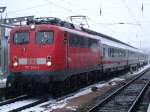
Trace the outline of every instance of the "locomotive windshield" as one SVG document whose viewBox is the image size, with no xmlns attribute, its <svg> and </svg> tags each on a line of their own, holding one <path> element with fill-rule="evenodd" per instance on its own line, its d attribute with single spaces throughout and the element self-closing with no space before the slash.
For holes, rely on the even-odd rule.
<svg viewBox="0 0 150 112">
<path fill-rule="evenodd" d="M 36 43 L 41 44 L 49 44 L 53 42 L 53 32 L 49 31 L 39 31 L 41 32 L 37 32 L 36 35 Z"/>
<path fill-rule="evenodd" d="M 17 44 L 24 44 L 29 42 L 29 33 L 27 32 L 17 32 L 14 34 L 14 38 L 12 39 L 14 39 L 14 43 Z"/>
</svg>

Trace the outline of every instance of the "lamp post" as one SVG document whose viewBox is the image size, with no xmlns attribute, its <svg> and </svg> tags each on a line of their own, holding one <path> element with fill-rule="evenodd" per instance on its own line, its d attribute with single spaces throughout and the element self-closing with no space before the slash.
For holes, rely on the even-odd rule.
<svg viewBox="0 0 150 112">
<path fill-rule="evenodd" d="M 4 44 L 3 46 L 4 42 L 3 44 L 5 33 L 5 28 L 2 26 L 0 26 L 0 67 L 3 72 L 5 68 L 5 63 L 3 59 L 4 57 L 5 52 L 4 51 Z M 1 16 L 0 20 L 0 24 L 4 24 L 5 21 L 3 20 L 2 15 L 5 11 L 6 9 L 6 7 L 0 7 L 0 12 Z"/>
<path fill-rule="evenodd" d="M 2 20 L 2 13 L 5 11 L 6 7 L 0 7 L 1 18 Z"/>
</svg>

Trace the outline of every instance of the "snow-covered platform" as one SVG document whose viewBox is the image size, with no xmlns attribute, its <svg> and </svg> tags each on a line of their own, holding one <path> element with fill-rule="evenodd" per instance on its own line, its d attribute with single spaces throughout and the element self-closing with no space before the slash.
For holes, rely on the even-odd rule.
<svg viewBox="0 0 150 112">
<path fill-rule="evenodd" d="M 150 112 L 150 103 L 147 111 L 148 112 Z"/>
<path fill-rule="evenodd" d="M 0 88 L 2 88 L 6 87 L 6 78 L 5 78 L 3 73 L 2 73 L 0 69 Z"/>
<path fill-rule="evenodd" d="M 0 79 L 0 88 L 5 88 L 6 86 L 6 79 Z"/>
</svg>

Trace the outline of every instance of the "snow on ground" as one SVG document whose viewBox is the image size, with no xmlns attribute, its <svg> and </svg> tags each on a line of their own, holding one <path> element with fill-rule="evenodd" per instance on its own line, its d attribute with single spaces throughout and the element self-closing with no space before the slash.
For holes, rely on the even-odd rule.
<svg viewBox="0 0 150 112">
<path fill-rule="evenodd" d="M 49 109 L 44 112 L 49 112 L 55 110 L 53 109 L 57 109 L 65 107 L 67 104 L 67 102 L 65 101 L 59 101 L 61 102 L 57 102 L 53 104 L 48 107 L 48 108 Z"/>
<path fill-rule="evenodd" d="M 0 79 L 0 83 L 6 83 L 7 79 Z"/>
<path fill-rule="evenodd" d="M 6 87 L 6 81 L 8 80 L 4 79 L 0 79 L 0 88 L 2 88 Z"/>
<path fill-rule="evenodd" d="M 67 106 L 66 108 L 73 111 L 77 111 L 75 110 L 79 107 L 75 106 L 70 107 L 72 106 Z"/>
<path fill-rule="evenodd" d="M 94 87 L 92 86 L 96 87 L 101 88 L 110 84 L 110 82 L 112 86 L 116 85 L 117 84 L 116 82 L 124 81 L 126 77 L 120 76 L 121 77 L 116 77 L 112 79 L 107 82 L 100 83 L 94 84 L 79 90 L 75 93 L 72 93 L 71 96 L 69 95 L 70 96 L 62 100 L 58 101 L 55 99 L 49 101 L 36 106 L 29 109 L 24 110 L 21 112 L 32 112 L 30 111 L 39 112 L 49 112 L 54 110 L 55 109 L 62 108 L 66 106 L 68 104 L 69 100 L 76 98 L 80 96 L 82 96 L 88 94 L 92 92 L 91 89 L 91 87 Z M 141 72 L 149 67 L 150 67 L 150 65 L 148 65 L 138 71 L 134 72 L 133 74 L 129 73 L 126 74 L 127 76 L 131 76 L 139 74 Z M 77 107 L 73 107 L 75 106 L 71 107 L 65 107 L 72 110 L 76 110 Z"/>
<path fill-rule="evenodd" d="M 134 72 L 132 72 L 134 73 L 129 75 L 136 75 L 140 73 L 150 67 L 150 64 L 147 65 L 139 70 Z"/>
<path fill-rule="evenodd" d="M 112 78 L 114 79 L 110 80 L 110 82 L 119 81 L 124 81 L 125 79 L 120 78 L 116 77 L 118 78 Z"/>
<path fill-rule="evenodd" d="M 39 112 L 40 111 L 45 112 L 49 112 L 55 109 L 62 108 L 66 106 L 68 104 L 69 100 L 76 98 L 80 96 L 82 96 L 88 94 L 92 92 L 91 89 L 91 88 L 93 85 L 92 86 L 88 86 L 88 87 L 82 89 L 75 93 L 73 93 L 70 95 L 72 96 L 68 95 L 71 96 L 64 99 L 59 101 L 55 100 L 52 100 L 39 105 L 35 107 L 33 107 L 29 109 L 27 109 L 21 112 L 28 112 L 32 111 Z M 103 87 L 107 85 L 108 84 L 94 84 L 94 86 Z M 74 110 L 78 107 L 68 107 L 66 108 L 71 108 L 71 110 Z M 46 109 L 44 105 L 48 105 L 46 107 Z"/>
<path fill-rule="evenodd" d="M 150 112 L 150 104 L 149 104 L 147 112 Z"/>
<path fill-rule="evenodd" d="M 0 88 L 2 88 L 6 87 L 6 83 L 7 79 L 5 77 L 4 79 L 4 74 L 0 69 Z"/>
<path fill-rule="evenodd" d="M 38 100 L 31 99 L 30 100 L 26 100 L 20 101 L 6 105 L 0 107 L 0 112 L 6 112 L 10 111 L 19 107 L 22 107 L 23 106 L 31 103 L 36 101 Z"/>
</svg>

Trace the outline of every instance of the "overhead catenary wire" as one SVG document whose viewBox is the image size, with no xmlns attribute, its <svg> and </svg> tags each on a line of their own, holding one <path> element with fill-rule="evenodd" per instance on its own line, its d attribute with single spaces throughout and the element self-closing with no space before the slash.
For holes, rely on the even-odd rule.
<svg viewBox="0 0 150 112">
<path fill-rule="evenodd" d="M 91 9 L 86 8 L 76 3 L 74 3 L 70 1 L 66 0 L 61 0 L 64 2 L 68 4 L 69 6 L 71 4 L 77 7 L 78 8 L 80 8 L 82 10 L 94 15 L 98 16 L 98 13 L 95 13 L 93 10 L 91 13 Z"/>
<path fill-rule="evenodd" d="M 77 12 L 77 9 L 74 10 L 74 9 L 63 6 L 60 4 L 53 1 L 48 0 L 44 0 L 46 1 L 53 5 L 54 6 L 64 10 L 72 14 L 76 14 L 79 15 L 81 11 L 79 13 L 79 9 Z M 74 4 L 72 1 L 68 0 L 62 0 L 67 3 L 67 1 L 69 5 L 70 4 L 77 6 L 77 8 L 81 8 L 80 9 L 88 12 L 91 14 L 95 14 L 94 15 L 98 16 L 99 13 L 95 13 L 95 10 L 93 13 L 89 8 L 85 8 L 85 7 L 78 4 L 75 2 Z M 11 11 L 12 14 L 14 12 L 15 13 L 27 10 L 29 10 L 40 7 L 42 7 L 46 4 L 41 4 L 43 5 L 39 5 L 32 7 L 31 7 L 24 9 L 13 11 Z M 104 24 L 104 25 L 97 24 L 95 19 L 94 21 L 93 18 L 89 17 L 87 18 L 91 18 L 89 20 L 93 23 L 101 28 L 103 27 L 104 29 L 105 23 Z M 140 24 L 142 23 L 137 21 L 133 14 L 132 14 L 133 16 L 131 17 L 135 19 L 134 20 L 135 22 L 133 22 L 134 25 L 135 23 L 136 21 L 137 23 L 137 24 L 140 23 Z M 122 7 L 126 7 L 126 5 L 121 6 L 123 5 L 119 6 L 118 8 Z M 102 9 L 105 10 L 105 7 Z M 131 11 L 130 6 L 128 10 L 130 9 Z M 108 8 L 108 9 L 112 9 L 110 8 L 112 7 Z M 102 5 L 102 3 L 99 4 Z M 8 14 L 10 13 L 9 11 Z M 131 23 L 132 25 L 132 22 L 130 22 Z M 102 2 L 101 0 L 100 2 Z M 107 8 L 106 9 L 107 11 Z M 131 12 L 132 13 L 132 10 Z"/>
<path fill-rule="evenodd" d="M 71 13 L 74 13 L 80 15 L 80 14 L 75 12 L 71 9 L 64 7 L 53 2 L 49 0 L 43 0 L 46 1 L 49 3 L 54 5 L 59 8 L 67 11 Z"/>
<path fill-rule="evenodd" d="M 87 19 L 90 21 L 95 25 L 101 28 L 102 28 L 102 27 L 108 31 L 112 32 L 113 33 L 118 34 L 116 32 L 107 28 L 105 27 L 107 26 L 97 24 L 93 19 L 87 16 Z M 70 1 L 64 0 L 63 1 L 69 4 L 72 4 L 80 8 L 81 9 L 82 9 L 89 12 L 88 9 L 89 11 L 89 9 L 81 7 L 81 6 Z M 91 13 L 97 16 L 98 16 L 98 13 L 94 13 L 90 12 Z"/>
<path fill-rule="evenodd" d="M 42 7 L 46 5 L 44 4 L 41 4 L 31 7 L 26 8 L 18 10 L 7 12 L 8 14 L 11 13 L 15 13 L 24 11 L 29 10 L 36 8 Z M 75 12 L 71 9 L 69 9 L 56 4 L 57 3 L 52 2 L 48 0 L 44 0 L 47 1 L 48 1 L 52 4 L 56 6 L 57 6 L 57 7 L 62 9 L 63 7 L 63 9 L 68 11 L 68 12 L 72 11 L 70 12 Z M 80 8 L 81 9 L 85 10 L 83 11 L 88 11 L 89 13 L 89 9 L 85 8 L 82 8 L 80 5 L 76 4 L 72 3 L 74 2 L 63 0 L 65 2 L 69 4 L 72 4 Z M 95 13 L 90 12 L 90 13 L 95 15 L 98 16 L 98 15 L 99 14 Z M 100 0 L 100 5 L 101 5 L 101 1 Z M 119 8 L 121 7 L 116 7 Z M 122 7 L 123 7 L 123 6 L 122 5 Z M 111 8 L 110 7 L 110 9 L 111 9 Z M 76 12 L 76 14 L 77 14 L 77 13 Z M 100 6 L 100 7 L 101 7 L 101 6 Z"/>
<path fill-rule="evenodd" d="M 142 1 L 141 11 L 143 12 L 144 9 L 143 0 Z"/>
<path fill-rule="evenodd" d="M 62 9 L 73 13 L 76 14 L 80 15 L 80 14 L 75 12 L 75 11 L 72 10 L 61 6 L 56 4 L 57 3 L 52 2 L 48 0 L 44 0 L 56 6 L 57 7 Z M 99 26 L 94 20 L 92 20 L 89 16 L 88 18 L 89 20 L 93 22 L 96 26 L 100 27 L 100 24 Z M 106 29 L 107 31 L 108 29 L 103 26 L 101 26 L 102 27 Z M 113 31 L 109 29 L 109 31 L 113 32 L 115 31 Z"/>
<path fill-rule="evenodd" d="M 102 4 L 101 0 L 100 1 L 100 17 L 102 14 Z"/>
<path fill-rule="evenodd" d="M 138 22 L 134 16 L 134 13 L 133 15 L 132 11 L 128 6 L 124 0 L 121 0 L 122 2 L 128 10 L 130 14 L 134 20 L 135 21 L 139 24 L 139 28 L 142 30 L 141 24 Z"/>
</svg>

